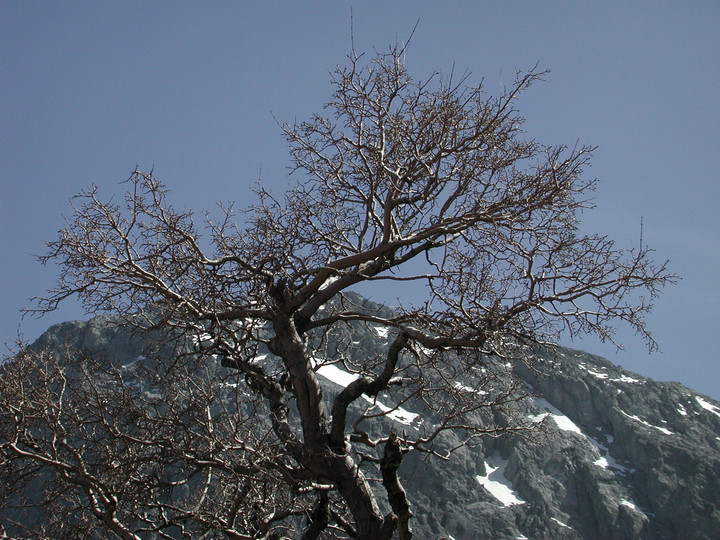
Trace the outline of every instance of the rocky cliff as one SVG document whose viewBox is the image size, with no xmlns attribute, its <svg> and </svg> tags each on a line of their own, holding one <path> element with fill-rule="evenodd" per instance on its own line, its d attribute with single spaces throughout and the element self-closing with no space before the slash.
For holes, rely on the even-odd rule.
<svg viewBox="0 0 720 540">
<path fill-rule="evenodd" d="M 538 423 L 538 429 L 527 434 L 485 439 L 457 451 L 447 460 L 427 459 L 412 453 L 405 457 L 400 471 L 413 504 L 415 537 L 456 539 L 673 539 L 718 538 L 720 527 L 720 404 L 679 384 L 657 382 L 626 371 L 595 355 L 569 349 L 539 350 L 532 370 L 519 360 L 512 368 L 535 397 L 517 404 L 515 412 Z M 115 364 L 127 367 L 144 358 L 145 339 L 108 323 L 107 318 L 56 325 L 38 340 L 34 347 L 75 347 L 99 352 Z M 349 374 L 331 365 L 318 371 L 330 396 L 348 382 Z M 352 341 L 364 348 L 380 347 L 388 336 L 352 326 Z M 410 402 L 387 419 L 401 429 L 423 419 Z M 438 449 L 455 447 L 452 434 L 438 442 Z"/>
<path fill-rule="evenodd" d="M 415 463 L 405 471 L 420 498 L 422 493 L 441 493 L 434 502 L 426 497 L 423 506 L 435 509 L 419 518 L 434 535 L 443 529 L 453 538 L 489 538 L 686 539 L 717 538 L 720 530 L 720 404 L 681 385 L 657 382 L 624 370 L 599 357 L 580 351 L 561 349 L 552 353 L 545 351 L 544 366 L 538 373 L 517 362 L 516 371 L 537 395 L 527 406 L 526 414 L 544 422 L 545 431 L 529 438 L 507 437 L 485 441 L 479 449 L 468 449 L 457 459 L 452 481 L 444 469 Z"/>
</svg>

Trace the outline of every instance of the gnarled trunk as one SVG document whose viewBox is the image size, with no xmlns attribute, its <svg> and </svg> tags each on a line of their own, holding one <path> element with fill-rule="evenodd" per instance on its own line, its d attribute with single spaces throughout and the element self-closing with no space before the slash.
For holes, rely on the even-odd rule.
<svg viewBox="0 0 720 540">
<path fill-rule="evenodd" d="M 331 482 L 337 489 L 355 520 L 357 538 L 372 540 L 381 540 L 391 538 L 395 525 L 395 516 L 383 517 L 372 491 L 364 475 L 352 457 L 341 450 L 331 448 L 329 427 L 326 409 L 322 399 L 322 390 L 312 365 L 312 361 L 303 339 L 296 328 L 292 317 L 280 315 L 273 321 L 275 334 L 270 346 L 272 352 L 282 359 L 289 373 L 303 432 L 303 451 L 296 457 L 302 466 L 310 470 L 318 480 Z"/>
</svg>

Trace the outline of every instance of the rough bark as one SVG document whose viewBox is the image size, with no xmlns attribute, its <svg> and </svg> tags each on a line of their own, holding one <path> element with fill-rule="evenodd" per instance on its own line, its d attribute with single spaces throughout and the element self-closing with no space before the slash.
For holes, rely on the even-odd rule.
<svg viewBox="0 0 720 540">
<path fill-rule="evenodd" d="M 391 430 L 388 440 L 385 445 L 384 454 L 380 466 L 384 486 L 386 490 L 391 507 L 397 518 L 397 523 L 398 533 L 400 540 L 410 540 L 412 537 L 412 530 L 409 523 L 412 514 L 406 492 L 400 482 L 398 475 L 398 471 L 402 461 L 402 450 L 396 433 Z"/>
</svg>

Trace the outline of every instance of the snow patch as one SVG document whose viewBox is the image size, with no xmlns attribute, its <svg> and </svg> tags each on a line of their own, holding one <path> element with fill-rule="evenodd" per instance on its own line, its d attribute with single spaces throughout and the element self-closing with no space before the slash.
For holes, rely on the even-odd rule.
<svg viewBox="0 0 720 540">
<path fill-rule="evenodd" d="M 556 518 L 551 518 L 551 520 L 555 522 L 564 528 L 573 529 L 570 526 L 562 522 Z"/>
<path fill-rule="evenodd" d="M 710 403 L 699 396 L 696 396 L 696 400 L 700 406 L 704 409 L 709 411 L 715 415 L 720 416 L 720 408 Z"/>
<path fill-rule="evenodd" d="M 541 398 L 535 398 L 536 404 L 548 412 L 529 417 L 534 421 L 538 422 L 543 420 L 546 416 L 550 415 L 555 422 L 558 428 L 564 431 L 574 432 L 584 436 L 584 435 L 580 428 L 569 418 L 545 399 Z"/>
<path fill-rule="evenodd" d="M 492 461 L 498 465 L 494 465 L 487 461 L 485 463 L 486 475 L 477 475 L 475 479 L 486 489 L 504 506 L 520 505 L 526 502 L 518 497 L 517 493 L 513 490 L 511 482 L 505 476 L 505 470 L 507 465 L 507 461 L 495 456 Z"/>
<path fill-rule="evenodd" d="M 634 420 L 646 426 L 657 430 L 667 435 L 674 435 L 673 432 L 665 428 L 648 423 L 650 422 L 645 421 L 634 415 L 631 415 L 623 411 L 619 411 L 624 415 L 629 418 Z"/>
<path fill-rule="evenodd" d="M 609 375 L 608 374 L 595 371 L 591 370 L 591 369 L 584 366 L 583 366 L 586 371 L 591 375 L 599 379 L 608 379 Z"/>
<path fill-rule="evenodd" d="M 386 417 L 399 423 L 406 425 L 410 425 L 416 421 L 419 416 L 419 414 L 408 411 L 401 407 L 389 407 L 363 394 L 362 398 L 386 415 Z M 325 364 L 316 369 L 317 374 L 334 383 L 340 386 L 345 387 L 360 377 L 358 374 L 348 372 L 340 368 L 334 364 Z M 316 358 L 314 362 L 319 362 Z"/>
<path fill-rule="evenodd" d="M 464 385 L 458 382 L 454 382 L 454 387 L 459 390 L 470 393 L 472 393 L 480 395 L 486 395 L 487 391 L 479 389 L 474 389 L 470 387 Z"/>
<path fill-rule="evenodd" d="M 655 514 L 639 506 L 631 500 L 624 499 L 620 501 L 620 506 L 625 506 L 642 515 L 646 519 L 648 519 L 648 516 L 655 516 Z"/>
<path fill-rule="evenodd" d="M 361 396 L 369 403 L 373 404 L 373 408 L 376 408 L 385 413 L 386 417 L 404 425 L 410 425 L 414 423 L 419 416 L 419 414 L 410 412 L 401 407 L 391 408 L 365 395 Z"/>
<path fill-rule="evenodd" d="M 632 502 L 633 501 L 625 500 L 621 500 L 620 505 L 628 507 L 636 511 L 640 512 L 640 510 L 637 505 Z"/>
<path fill-rule="evenodd" d="M 385 326 L 374 326 L 373 328 L 376 334 L 381 338 L 388 338 L 390 332 L 390 328 Z"/>
<path fill-rule="evenodd" d="M 576 433 L 585 438 L 599 452 L 599 457 L 593 463 L 597 466 L 607 469 L 614 469 L 624 473 L 633 473 L 635 469 L 631 469 L 621 464 L 610 455 L 608 447 L 602 444 L 582 431 L 576 424 L 560 411 L 546 400 L 541 398 L 535 398 L 536 403 L 548 412 L 529 417 L 535 422 L 539 422 L 549 415 L 554 421 L 559 429 Z M 608 442 L 612 443 L 613 439 L 612 436 L 608 435 Z"/>
<path fill-rule="evenodd" d="M 606 380 L 610 382 L 638 383 L 643 382 L 640 380 L 626 375 L 622 375 L 618 378 L 610 378 L 609 374 L 593 370 L 583 363 L 578 366 L 583 369 L 593 376 L 599 379 Z"/>
<path fill-rule="evenodd" d="M 358 374 L 350 373 L 341 369 L 333 364 L 324 364 L 316 370 L 316 373 L 336 384 L 343 387 L 347 387 L 350 383 L 359 378 Z"/>
<path fill-rule="evenodd" d="M 421 344 L 415 343 L 414 346 L 415 346 L 417 351 L 423 356 L 427 358 L 428 358 L 432 357 L 435 353 L 436 352 L 432 349 L 428 348 Z"/>
<path fill-rule="evenodd" d="M 616 379 L 610 379 L 615 382 L 638 383 L 641 383 L 642 381 L 638 379 L 633 378 L 626 375 L 622 375 L 620 378 Z"/>
<path fill-rule="evenodd" d="M 600 457 L 592 463 L 606 469 L 614 469 L 626 474 L 635 472 L 635 469 L 631 469 L 621 464 L 614 458 L 610 455 L 608 447 L 602 444 L 593 438 L 586 435 L 586 437 L 591 444 L 600 452 Z M 608 436 L 608 443 L 612 443 L 613 439 L 613 436 Z"/>
<path fill-rule="evenodd" d="M 641 507 L 634 502 L 630 500 L 626 499 L 622 499 L 619 504 L 619 506 L 624 506 L 631 509 L 635 512 L 639 514 L 645 519 L 649 519 L 649 516 L 655 516 L 655 514 Z"/>
<path fill-rule="evenodd" d="M 610 468 L 610 464 L 606 457 L 605 456 L 601 456 L 601 457 L 593 462 L 593 464 L 602 468 L 608 469 Z"/>
</svg>

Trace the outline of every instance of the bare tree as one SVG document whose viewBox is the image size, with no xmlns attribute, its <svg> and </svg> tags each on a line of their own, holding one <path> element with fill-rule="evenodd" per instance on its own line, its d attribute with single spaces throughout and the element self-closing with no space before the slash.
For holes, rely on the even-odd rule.
<svg viewBox="0 0 720 540">
<path fill-rule="evenodd" d="M 6 498 L 4 514 L 15 518 L 14 530 L 36 538 L 105 537 L 108 532 L 122 538 L 159 537 L 201 537 L 211 531 L 219 531 L 234 539 L 261 536 L 271 530 L 279 510 L 291 516 L 301 505 L 279 487 L 285 459 L 267 423 L 257 422 L 263 408 L 238 390 L 237 377 L 217 377 L 212 364 L 176 362 L 171 370 L 141 361 L 119 367 L 76 350 L 57 355 L 26 350 L 4 365 L 0 379 L 0 435 L 3 441 L 0 478 Z"/>
<path fill-rule="evenodd" d="M 171 329 L 183 336 L 200 336 L 201 353 L 221 357 L 223 365 L 237 371 L 269 421 L 269 434 L 251 455 L 259 479 L 275 486 L 274 498 L 254 498 L 256 504 L 289 504 L 272 519 L 288 523 L 302 514 L 306 539 L 336 533 L 364 539 L 411 538 L 411 506 L 397 474 L 406 451 L 432 451 L 437 434 L 447 430 L 461 431 L 464 439 L 526 427 L 520 424 L 478 424 L 471 413 L 501 407 L 518 396 L 512 385 L 499 385 L 498 371 L 507 370 L 503 358 L 523 356 L 530 345 L 555 343 L 561 332 L 596 335 L 612 341 L 615 321 L 629 323 L 653 348 L 655 344 L 642 321 L 659 289 L 673 278 L 664 264 L 653 265 L 647 248 L 620 250 L 605 236 L 579 234 L 578 213 L 588 207 L 595 180 L 582 179 L 592 149 L 542 145 L 524 137 L 515 99 L 544 73 L 519 73 L 514 84 L 497 98 L 486 94 L 483 87 L 434 75 L 417 83 L 407 74 L 401 49 L 395 48 L 370 60 L 354 55 L 333 74 L 334 92 L 323 116 L 283 128 L 289 145 L 296 181 L 282 199 L 259 187 L 257 204 L 249 209 L 242 225 L 232 208 L 225 208 L 219 220 L 206 215 L 204 238 L 190 213 L 172 208 L 163 185 L 150 173 L 133 172 L 124 202 L 103 201 L 94 186 L 77 196 L 73 214 L 43 260 L 61 265 L 59 284 L 40 302 L 39 311 L 51 311 L 65 298 L 78 295 L 89 312 L 119 313 L 136 326 Z M 415 282 L 424 299 L 392 311 L 365 309 L 349 291 L 365 282 Z M 410 400 L 431 412 L 440 421 L 374 437 L 368 426 L 395 414 Z M 337 329 L 360 322 L 389 339 L 385 352 L 361 357 L 352 354 L 359 346 L 337 340 Z M 89 494 L 83 502 L 107 528 L 127 537 L 138 516 L 123 521 Z M 333 365 L 347 375 L 343 389 L 330 399 L 323 397 L 318 375 Z M 268 534 L 268 528 L 239 527 L 229 518 L 206 526 L 234 537 Z M 211 439 L 187 440 L 193 456 Z M 247 426 L 248 418 L 227 413 L 228 424 Z M 154 441 L 142 449 L 150 454 L 166 451 Z M 216 468 L 221 471 L 237 458 L 227 455 Z M 271 353 L 262 363 L 256 360 L 263 347 Z M 20 445 L 12 442 L 2 447 L 18 453 Z M 380 402 L 386 394 L 394 398 L 390 407 Z M 194 417 L 202 428 L 210 421 Z M 247 443 L 231 438 L 238 449 Z M 379 471 L 380 483 L 369 481 Z"/>
</svg>

